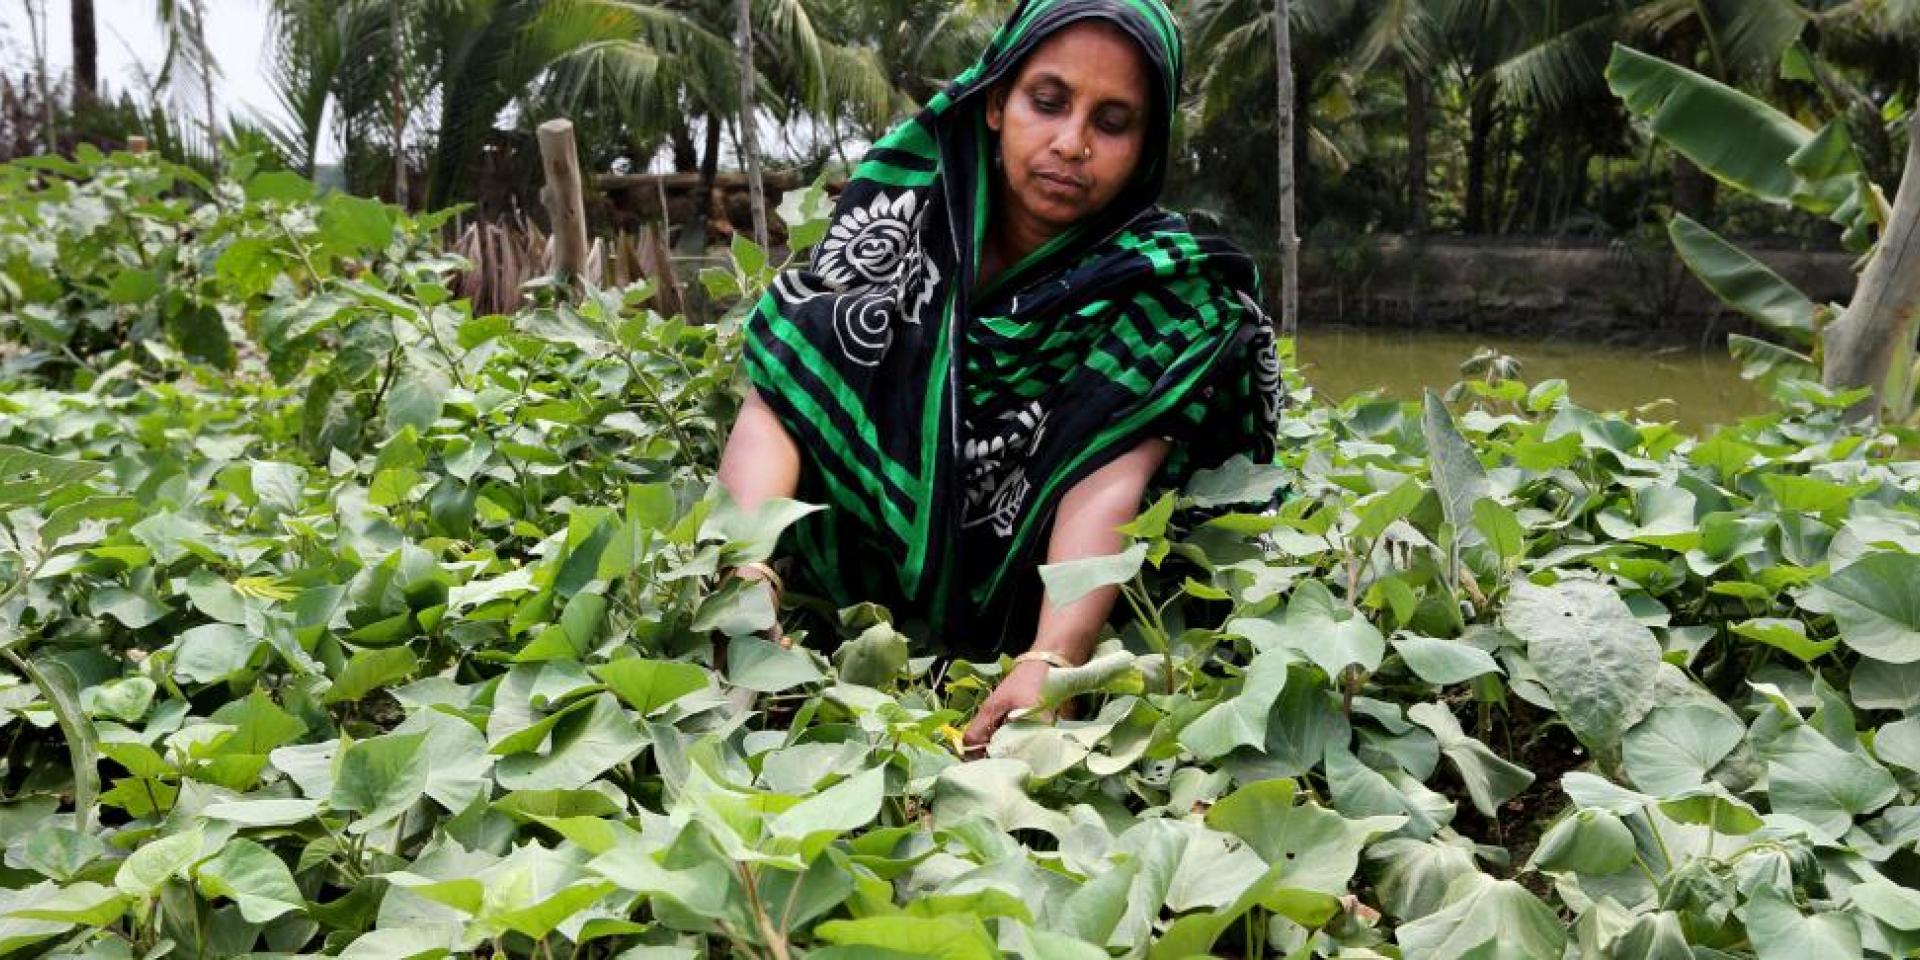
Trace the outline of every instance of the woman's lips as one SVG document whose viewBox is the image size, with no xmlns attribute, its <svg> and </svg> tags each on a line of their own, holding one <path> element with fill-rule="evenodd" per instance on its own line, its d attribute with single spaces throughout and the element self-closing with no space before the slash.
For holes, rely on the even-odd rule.
<svg viewBox="0 0 1920 960">
<path fill-rule="evenodd" d="M 1075 197 L 1087 191 L 1087 185 L 1084 181 L 1067 175 L 1043 171 L 1035 171 L 1034 176 L 1043 191 L 1064 196 Z"/>
</svg>

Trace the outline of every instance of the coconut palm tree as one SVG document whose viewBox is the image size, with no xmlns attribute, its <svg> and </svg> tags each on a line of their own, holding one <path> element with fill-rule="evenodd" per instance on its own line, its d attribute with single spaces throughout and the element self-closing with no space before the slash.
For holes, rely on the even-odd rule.
<svg viewBox="0 0 1920 960">
<path fill-rule="evenodd" d="M 1471 52 L 1475 105 L 1487 114 L 1502 110 L 1527 112 L 1536 118 L 1534 151 L 1544 150 L 1544 138 L 1561 137 L 1575 154 L 1563 167 L 1584 170 L 1578 145 L 1607 137 L 1594 121 L 1616 127 L 1620 116 L 1605 87 L 1603 74 L 1611 44 L 1620 41 L 1659 52 L 1724 82 L 1766 83 L 1774 75 L 1788 47 L 1804 33 L 1812 14 L 1799 0 L 1744 0 L 1736 4 L 1691 0 L 1434 0 L 1451 36 Z M 1676 206 L 1700 217 L 1712 206 L 1713 181 L 1683 156 L 1674 156 L 1672 195 Z M 1468 222 L 1491 228 L 1484 185 L 1484 141 L 1478 134 L 1490 124 L 1477 112 L 1469 180 Z"/>
<path fill-rule="evenodd" d="M 1432 9 L 1432 0 L 1384 0 L 1373 8 L 1349 70 L 1364 74 L 1378 67 L 1397 72 L 1405 102 L 1407 151 L 1404 188 L 1408 199 L 1407 229 L 1411 235 L 1423 235 L 1428 228 L 1427 198 L 1434 87 L 1432 78 L 1441 48 L 1438 25 Z"/>
<path fill-rule="evenodd" d="M 732 121 L 744 147 L 758 127 L 744 118 L 768 114 L 785 124 L 805 115 L 832 127 L 840 116 L 891 118 L 904 103 L 872 49 L 854 33 L 828 34 L 817 22 L 816 13 L 825 13 L 836 27 L 845 24 L 835 0 L 753 0 L 743 7 L 737 0 L 678 0 L 655 4 L 602 2 L 601 6 L 619 8 L 621 20 L 602 39 L 558 60 L 535 100 L 558 110 L 584 108 L 621 116 L 638 139 L 671 139 L 681 162 L 696 164 L 702 177 L 697 193 L 705 196 L 715 180 L 725 121 Z M 704 122 L 704 145 L 695 153 L 690 132 L 696 119 Z M 751 70 L 741 63 L 740 51 L 750 50 Z M 744 12 L 751 30 L 743 37 L 741 19 Z M 689 242 L 701 241 L 695 231 L 686 232 Z"/>
<path fill-rule="evenodd" d="M 53 97 L 49 80 L 47 26 L 47 14 L 43 0 L 23 0 L 24 11 L 27 17 L 40 103 L 42 111 L 41 132 L 46 151 L 52 154 L 56 149 Z"/>
<path fill-rule="evenodd" d="M 280 138 L 298 162 L 310 163 L 324 134 L 322 119 L 332 114 L 349 161 L 379 144 L 391 153 L 412 135 L 426 163 L 426 204 L 441 205 L 471 194 L 487 139 L 510 118 L 563 113 L 611 125 L 625 141 L 647 148 L 669 139 L 713 182 L 726 122 L 749 134 L 753 127 L 739 121 L 746 99 L 782 121 L 804 112 L 820 118 L 853 111 L 864 117 L 888 114 L 900 101 L 870 49 L 825 39 L 813 23 L 813 7 L 833 0 L 750 0 L 752 71 L 742 71 L 734 54 L 739 8 L 731 0 L 272 0 L 278 45 L 274 59 L 274 83 L 292 121 L 280 128 Z M 704 122 L 705 149 L 695 149 L 690 131 Z"/>
<path fill-rule="evenodd" d="M 376 107 L 376 91 L 385 88 L 390 59 L 368 54 L 380 46 L 384 29 L 384 5 L 362 0 L 339 3 L 300 2 L 296 0 L 275 0 L 270 8 L 270 32 L 276 40 L 268 66 L 270 82 L 285 119 L 259 118 L 292 168 L 311 176 L 319 152 L 331 133 L 324 125 L 331 107 L 337 118 L 340 145 L 366 130 L 365 116 Z M 358 151 L 342 150 L 350 163 Z"/>
<path fill-rule="evenodd" d="M 1288 0 L 1287 9 L 1292 67 L 1293 157 L 1303 222 L 1310 220 L 1315 171 L 1344 169 L 1349 159 L 1320 110 L 1332 100 L 1345 99 L 1351 91 L 1354 74 L 1348 67 L 1367 38 L 1374 5 L 1386 0 Z M 1185 23 L 1195 74 L 1189 78 L 1196 98 L 1192 118 L 1194 131 L 1203 135 L 1241 124 L 1247 103 L 1271 103 L 1279 80 L 1275 67 L 1278 46 L 1274 0 L 1196 0 L 1185 8 Z"/>
<path fill-rule="evenodd" d="M 1015 4 L 1013 0 L 815 0 L 815 19 L 822 32 L 841 42 L 828 50 L 829 82 L 845 82 L 850 88 L 836 99 L 838 109 L 831 119 L 847 121 L 860 134 L 871 139 L 937 92 L 971 63 Z M 834 59 L 836 53 L 865 62 L 868 66 L 849 71 L 847 61 Z M 854 90 L 852 85 L 872 83 L 876 76 L 880 84 L 870 89 Z M 890 90 L 893 101 L 884 99 Z"/>
<path fill-rule="evenodd" d="M 167 43 L 157 83 L 171 94 L 177 116 L 197 116 L 202 123 L 199 148 L 217 162 L 220 154 L 221 129 L 214 106 L 213 90 L 219 76 L 219 66 L 207 43 L 204 26 L 206 17 L 205 0 L 157 0 L 156 9 Z"/>
<path fill-rule="evenodd" d="M 754 54 L 754 35 L 751 0 L 736 0 L 736 33 L 738 48 L 736 67 L 739 77 L 740 98 L 736 115 L 736 128 L 740 133 L 741 147 L 748 173 L 751 213 L 755 242 L 764 249 L 768 244 L 768 223 L 757 133 Z"/>
<path fill-rule="evenodd" d="M 1275 45 L 1275 73 L 1277 80 L 1278 221 L 1282 261 L 1282 290 L 1280 308 L 1282 338 L 1292 339 L 1297 333 L 1299 281 L 1298 249 L 1300 244 L 1296 221 L 1295 169 L 1294 158 L 1294 75 L 1292 59 L 1289 0 L 1274 0 L 1272 29 Z"/>
</svg>

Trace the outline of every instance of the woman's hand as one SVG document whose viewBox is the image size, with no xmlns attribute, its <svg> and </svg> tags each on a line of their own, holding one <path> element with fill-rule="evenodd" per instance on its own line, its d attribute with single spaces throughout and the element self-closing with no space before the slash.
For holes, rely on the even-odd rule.
<svg viewBox="0 0 1920 960">
<path fill-rule="evenodd" d="M 1042 687 L 1050 666 L 1044 661 L 1031 660 L 1018 663 L 996 686 L 979 708 L 963 734 L 963 746 L 967 754 L 983 753 L 989 741 L 1013 710 L 1030 708 L 1040 703 Z"/>
<path fill-rule="evenodd" d="M 1048 547 L 1048 563 L 1118 553 L 1125 542 L 1117 528 L 1135 517 L 1148 482 L 1168 454 L 1169 442 L 1155 437 L 1141 443 L 1076 483 L 1063 497 L 1055 517 Z M 1032 650 L 1056 653 L 1070 663 L 1084 663 L 1092 651 L 1096 634 L 1106 620 L 1117 593 L 1117 588 L 1106 585 L 1062 606 L 1054 606 L 1049 596 L 1043 600 Z M 966 753 L 980 753 L 1011 711 L 1037 705 L 1049 665 L 1043 659 L 1018 662 L 985 700 L 962 736 Z"/>
</svg>

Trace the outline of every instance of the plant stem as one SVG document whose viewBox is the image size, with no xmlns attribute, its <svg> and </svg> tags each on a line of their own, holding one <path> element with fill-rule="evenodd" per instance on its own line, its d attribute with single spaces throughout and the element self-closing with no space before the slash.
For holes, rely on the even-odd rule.
<svg viewBox="0 0 1920 960">
<path fill-rule="evenodd" d="M 33 563 L 31 567 L 21 578 L 10 584 L 4 592 L 0 592 L 0 608 L 3 608 L 20 593 L 24 591 L 31 581 L 36 578 L 50 558 L 49 556 L 41 556 Z M 0 645 L 1 650 L 12 646 L 12 641 Z"/>
<path fill-rule="evenodd" d="M 367 421 L 362 425 L 363 431 L 378 415 L 386 394 L 394 378 L 400 349 L 397 345 L 387 354 L 385 369 L 381 379 L 372 398 Z"/>
<path fill-rule="evenodd" d="M 1176 692 L 1173 661 L 1170 650 L 1170 640 L 1157 613 L 1152 611 L 1151 601 L 1143 603 L 1140 598 L 1147 596 L 1141 574 L 1136 572 L 1132 583 L 1119 586 L 1119 592 L 1147 631 L 1149 642 L 1163 658 L 1166 670 L 1165 693 L 1170 696 Z M 1134 590 L 1135 586 L 1140 590 L 1137 597 Z"/>
<path fill-rule="evenodd" d="M 465 390 L 467 386 L 461 371 L 461 361 L 455 358 L 451 351 L 440 337 L 434 325 L 432 317 L 433 307 L 427 307 L 421 313 L 421 323 L 435 347 L 445 360 L 456 385 Z"/>
<path fill-rule="evenodd" d="M 92 810 L 98 794 L 98 760 L 93 744 L 91 723 L 63 687 L 56 688 L 37 667 L 9 648 L 0 653 L 10 664 L 38 688 L 54 713 L 69 752 L 74 787 L 75 827 L 79 833 L 89 833 Z"/>
<path fill-rule="evenodd" d="M 790 960 L 786 939 L 783 933 L 775 927 L 762 902 L 752 870 L 747 864 L 737 863 L 735 865 L 747 894 L 750 906 L 762 938 L 775 960 Z"/>
<path fill-rule="evenodd" d="M 684 458 L 691 466 L 699 467 L 690 439 L 682 429 L 676 410 L 669 408 L 627 352 L 623 350 L 618 353 L 629 369 L 635 384 L 646 396 L 647 400 L 662 412 L 679 448 L 676 462 Z"/>
<path fill-rule="evenodd" d="M 283 221 L 277 218 L 275 222 L 292 246 L 302 262 L 316 291 L 322 284 L 321 277 L 305 246 Z"/>
<path fill-rule="evenodd" d="M 783 944 L 791 927 L 791 916 L 806 875 L 803 872 L 795 877 L 783 908 L 779 924 L 779 931 Z M 903 807 L 901 811 L 902 825 L 906 824 Z M 889 797 L 896 805 L 900 806 L 898 798 Z"/>
<path fill-rule="evenodd" d="M 1648 825 L 1665 862 L 1666 870 L 1670 872 L 1674 869 L 1675 864 L 1671 853 L 1657 822 L 1649 818 Z"/>
</svg>

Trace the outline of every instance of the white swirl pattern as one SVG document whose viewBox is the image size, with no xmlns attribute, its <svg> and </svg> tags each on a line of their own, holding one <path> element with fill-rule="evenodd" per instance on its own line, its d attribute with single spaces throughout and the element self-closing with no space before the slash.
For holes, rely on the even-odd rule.
<svg viewBox="0 0 1920 960">
<path fill-rule="evenodd" d="M 822 242 L 814 262 L 814 271 L 833 289 L 843 289 L 855 283 L 876 284 L 893 279 L 912 245 L 919 197 L 916 193 L 909 191 L 890 196 L 882 191 L 865 205 L 848 210 L 834 221 Z"/>
<path fill-rule="evenodd" d="M 965 488 L 961 522 L 962 530 L 989 524 L 995 535 L 1003 539 L 1013 536 L 1015 523 L 1032 489 L 1023 461 L 1035 454 L 1046 431 L 1048 412 L 1039 401 L 1030 401 L 1024 408 L 1001 415 L 1001 427 L 988 437 L 969 420 L 967 427 L 969 436 L 962 448 Z"/>
<path fill-rule="evenodd" d="M 879 366 L 893 340 L 892 323 L 896 305 L 891 296 L 885 293 L 857 293 L 842 295 L 833 304 L 833 326 L 844 354 L 853 363 L 867 367 Z"/>
<path fill-rule="evenodd" d="M 1254 389 L 1261 404 L 1262 424 L 1277 424 L 1284 394 L 1284 387 L 1276 340 L 1271 321 L 1249 295 L 1241 290 L 1238 294 L 1243 306 L 1248 310 L 1256 324 L 1256 333 L 1249 346 L 1254 364 Z"/>
<path fill-rule="evenodd" d="M 792 270 L 786 270 L 776 275 L 772 285 L 775 296 L 780 303 L 798 305 L 833 292 L 807 272 Z"/>
<path fill-rule="evenodd" d="M 931 305 L 942 276 L 933 258 L 924 255 L 919 229 L 916 223 L 912 250 L 902 266 L 902 281 L 899 285 L 900 296 L 899 301 L 900 318 L 907 323 L 919 325 Z"/>
</svg>

